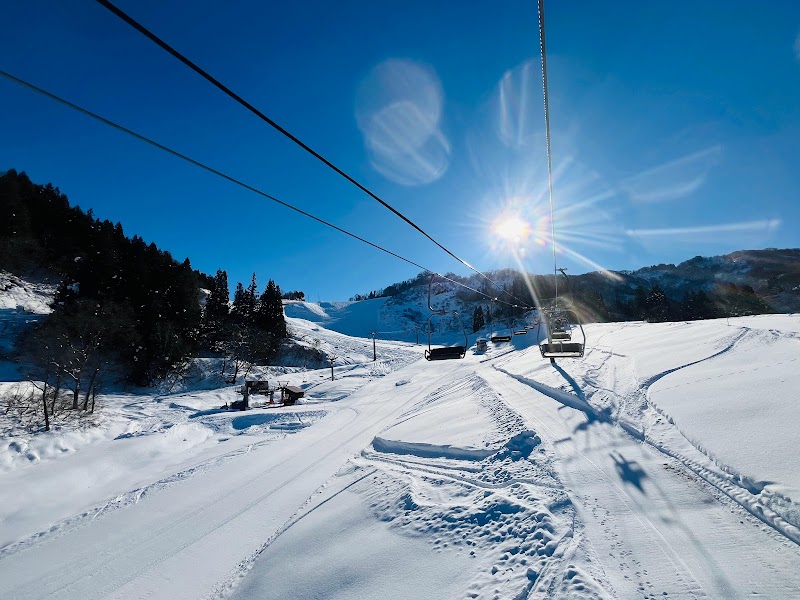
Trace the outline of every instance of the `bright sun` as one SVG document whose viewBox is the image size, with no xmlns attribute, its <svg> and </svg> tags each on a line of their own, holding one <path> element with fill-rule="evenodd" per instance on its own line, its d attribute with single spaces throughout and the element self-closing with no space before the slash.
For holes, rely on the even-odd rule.
<svg viewBox="0 0 800 600">
<path fill-rule="evenodd" d="M 509 241 L 518 241 L 525 238 L 529 235 L 531 227 L 528 223 L 517 215 L 506 215 L 497 219 L 494 223 L 492 229 L 496 235 Z"/>
</svg>

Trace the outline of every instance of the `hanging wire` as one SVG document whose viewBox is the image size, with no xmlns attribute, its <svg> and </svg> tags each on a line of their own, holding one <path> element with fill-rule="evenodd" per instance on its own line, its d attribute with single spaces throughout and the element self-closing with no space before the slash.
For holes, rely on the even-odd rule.
<svg viewBox="0 0 800 600">
<path fill-rule="evenodd" d="M 434 273 L 443 279 L 488 299 L 513 307 L 520 307 L 520 305 L 514 304 L 500 300 L 475 288 L 436 272 L 418 263 L 314 215 L 214 168 L 192 158 L 108 119 L 24 80 L 0 69 L 0 76 L 83 114 L 110 127 L 135 138 L 171 155 L 265 198 L 352 238 L 414 266 L 430 273 Z"/>
<path fill-rule="evenodd" d="M 457 261 L 492 284 L 495 288 L 521 304 L 526 303 L 504 289 L 489 277 L 435 239 L 418 225 L 360 182 L 329 160 L 222 83 L 216 78 L 178 51 L 123 11 L 107 0 L 95 0 L 101 5 L 163 49 L 252 113 L 266 123 L 365 193 L 407 224 L 417 231 L 438 247 Z"/>
</svg>

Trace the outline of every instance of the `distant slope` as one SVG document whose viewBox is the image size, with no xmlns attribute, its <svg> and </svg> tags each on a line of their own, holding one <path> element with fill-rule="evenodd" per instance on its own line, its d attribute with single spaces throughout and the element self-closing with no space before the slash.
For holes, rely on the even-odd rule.
<svg viewBox="0 0 800 600">
<path fill-rule="evenodd" d="M 302 301 L 284 301 L 284 311 L 287 317 L 306 320 L 314 323 L 318 323 L 331 330 L 353 337 L 370 337 L 370 332 L 381 327 L 380 313 L 389 298 L 379 298 L 377 299 L 354 302 L 323 302 L 317 303 Z"/>
<path fill-rule="evenodd" d="M 335 302 L 284 301 L 284 311 L 292 328 L 292 319 L 299 319 L 318 324 L 327 329 L 349 336 L 366 338 L 371 336 L 371 331 L 376 331 L 378 339 L 427 343 L 426 327 L 430 313 L 428 306 L 428 288 L 426 284 L 406 289 L 394 296 L 359 301 Z M 449 283 L 436 282 L 431 300 L 434 308 L 446 311 L 447 315 L 435 317 L 430 321 L 433 329 L 432 344 L 463 343 L 464 327 L 467 332 L 471 345 L 479 335 L 486 332 L 488 327 L 476 333 L 472 332 L 472 313 L 477 305 L 488 308 L 488 303 L 472 301 L 464 297 L 459 287 Z M 502 329 L 507 328 L 507 320 L 496 320 L 496 327 Z M 454 311 L 458 312 L 460 323 L 456 317 Z"/>
</svg>

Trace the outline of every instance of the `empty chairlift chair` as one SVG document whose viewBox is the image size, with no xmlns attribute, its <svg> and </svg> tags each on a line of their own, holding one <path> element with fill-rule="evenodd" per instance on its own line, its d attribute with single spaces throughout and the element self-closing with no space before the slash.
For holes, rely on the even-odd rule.
<svg viewBox="0 0 800 600">
<path fill-rule="evenodd" d="M 440 346 L 433 347 L 432 342 L 432 321 L 435 316 L 445 316 L 448 311 L 434 309 L 431 304 L 431 288 L 436 275 L 433 275 L 429 283 L 428 298 L 428 303 L 431 314 L 428 319 L 427 325 L 428 343 L 428 348 L 424 353 L 426 360 L 430 361 L 437 360 L 462 359 L 466 354 L 468 343 L 468 338 L 466 330 L 458 312 L 453 310 L 452 313 L 463 330 L 464 340 L 464 345 Z"/>
<path fill-rule="evenodd" d="M 431 342 L 431 319 L 436 315 L 430 315 L 428 323 L 428 348 L 425 352 L 425 358 L 430 361 L 436 360 L 461 359 L 465 357 L 468 341 L 466 330 L 464 330 L 464 345 L 442 346 L 433 346 Z M 458 311 L 453 311 L 453 314 L 460 323 L 461 321 Z"/>
<path fill-rule="evenodd" d="M 505 327 L 502 333 L 491 333 L 490 339 L 492 343 L 500 343 L 511 342 L 513 333 L 511 328 Z"/>
</svg>

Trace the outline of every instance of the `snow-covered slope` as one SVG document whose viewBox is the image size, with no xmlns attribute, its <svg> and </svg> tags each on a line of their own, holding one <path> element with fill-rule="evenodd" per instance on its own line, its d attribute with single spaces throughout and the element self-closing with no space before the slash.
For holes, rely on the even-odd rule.
<svg viewBox="0 0 800 600">
<path fill-rule="evenodd" d="M 543 361 L 532 333 L 456 361 L 425 362 L 417 344 L 378 339 L 376 362 L 367 333 L 375 314 L 389 324 L 402 325 L 403 311 L 423 298 L 415 297 L 396 310 L 385 300 L 324 305 L 293 303 L 287 306 L 289 328 L 298 341 L 336 356 L 333 382 L 330 369 L 266 368 L 260 376 L 306 389 L 300 405 L 228 413 L 217 408 L 239 397 L 233 386 L 168 394 L 107 394 L 96 422 L 43 434 L 15 434 L 0 441 L 0 598 L 414 598 L 800 598 L 800 524 L 797 464 L 800 320 L 792 314 L 685 323 L 612 323 L 587 326 L 589 349 L 584 360 Z M 361 333 L 357 338 L 328 327 Z"/>
<path fill-rule="evenodd" d="M 378 299 L 355 302 L 324 302 L 316 303 L 301 301 L 284 301 L 284 310 L 287 317 L 303 319 L 315 323 L 321 324 L 327 328 L 349 336 L 360 337 L 370 337 L 370 332 L 379 328 L 381 310 L 388 299 L 387 297 Z"/>
<path fill-rule="evenodd" d="M 324 302 L 284 301 L 285 316 L 318 324 L 326 328 L 349 336 L 369 337 L 374 330 L 379 339 L 427 343 L 425 330 L 430 313 L 428 306 L 428 289 L 426 285 L 409 288 L 397 296 L 350 302 Z M 459 342 L 463 344 L 464 328 L 471 344 L 477 337 L 488 334 L 489 325 L 483 330 L 472 333 L 472 312 L 477 304 L 489 306 L 485 302 L 463 301 L 459 298 L 459 288 L 451 284 L 436 284 L 431 301 L 434 308 L 447 312 L 444 316 L 435 316 L 430 323 L 434 331 L 431 341 L 433 345 Z M 524 323 L 522 317 L 518 322 L 504 320 L 495 324 L 496 329 L 510 332 L 511 325 Z M 532 320 L 532 315 L 527 315 L 525 323 Z M 452 312 L 459 312 L 458 319 Z"/>
</svg>

